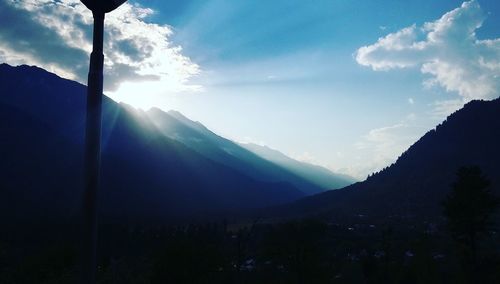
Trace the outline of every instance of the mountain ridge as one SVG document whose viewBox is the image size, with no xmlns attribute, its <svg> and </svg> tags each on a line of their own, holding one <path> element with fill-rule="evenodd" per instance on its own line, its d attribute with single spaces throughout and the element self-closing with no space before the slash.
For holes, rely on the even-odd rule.
<svg viewBox="0 0 500 284">
<path fill-rule="evenodd" d="M 327 192 L 304 198 L 291 204 L 276 209 L 273 214 L 297 216 L 323 214 L 333 218 L 362 215 L 375 217 L 384 219 L 394 215 L 400 218 L 439 218 L 441 214 L 441 202 L 450 190 L 450 185 L 455 178 L 456 171 L 462 166 L 479 166 L 492 183 L 492 191 L 500 195 L 500 147 L 500 135 L 498 131 L 500 127 L 500 98 L 490 101 L 472 101 L 468 103 L 461 109 L 448 116 L 443 122 L 425 134 L 397 159 L 397 161 L 381 171 L 369 176 L 365 181 L 356 183 L 339 190 Z"/>
<path fill-rule="evenodd" d="M 101 212 L 108 219 L 124 220 L 181 216 L 246 208 L 255 208 L 286 203 L 304 196 L 304 188 L 313 188 L 308 194 L 323 190 L 304 179 L 286 171 L 228 140 L 212 132 L 200 123 L 191 121 L 179 112 L 164 112 L 157 109 L 145 111 L 136 109 L 124 103 L 117 103 L 104 95 L 102 121 L 102 171 Z M 39 213 L 21 214 L 21 210 L 43 211 L 44 205 L 36 204 L 37 196 L 51 186 L 56 194 L 49 194 L 43 198 L 53 210 L 53 216 L 72 216 L 79 213 L 79 198 L 82 193 L 84 127 L 86 86 L 64 78 L 37 67 L 24 65 L 15 67 L 5 64 L 0 64 L 0 107 L 5 110 L 2 114 L 4 118 L 1 131 L 9 134 L 10 140 L 0 144 L 5 159 L 0 162 L 1 188 L 9 188 L 10 198 L 3 198 L 4 210 L 17 204 L 20 210 L 14 210 L 18 216 L 31 216 Z M 233 150 L 242 154 L 235 157 L 227 154 L 223 156 L 231 161 L 224 163 L 194 150 L 188 143 L 162 133 L 153 118 L 155 113 L 173 118 L 174 126 L 190 135 L 199 135 L 204 144 L 211 142 L 216 150 L 221 153 Z M 10 172 L 6 170 L 13 161 L 30 161 L 30 152 L 40 156 L 36 169 L 30 167 L 23 173 L 23 167 L 13 168 Z M 255 178 L 268 169 L 273 169 L 268 179 Z M 22 138 L 25 127 L 33 130 L 29 140 Z M 247 163 L 250 170 L 245 171 L 235 166 Z M 21 182 L 23 176 L 31 180 L 28 184 Z M 22 188 L 26 195 L 22 197 L 18 188 Z M 251 166 L 256 167 L 254 177 L 251 171 Z M 9 178 L 16 175 L 15 181 Z M 299 189 L 296 184 L 304 186 Z"/>
<path fill-rule="evenodd" d="M 157 108 L 153 108 L 147 111 L 147 112 L 160 130 L 169 138 L 180 141 L 194 150 L 214 160 L 226 165 L 237 169 L 256 179 L 266 181 L 284 181 L 289 182 L 307 194 L 314 194 L 329 189 L 341 187 L 339 186 L 329 186 L 324 184 L 318 183 L 314 175 L 307 175 L 301 174 L 299 170 L 292 170 L 286 167 L 274 160 L 269 160 L 246 148 L 239 144 L 214 133 L 199 122 L 195 122 L 190 120 L 180 113 L 176 111 L 165 112 Z M 331 179 L 335 180 L 336 184 L 346 185 L 352 183 L 350 179 L 345 179 L 345 181 L 339 176 L 332 174 Z M 179 121 L 184 127 L 173 122 L 173 119 Z M 319 172 L 318 168 L 311 171 Z M 321 176 L 321 172 L 316 175 Z"/>
<path fill-rule="evenodd" d="M 262 146 L 251 143 L 238 143 L 243 147 L 254 153 L 262 158 L 272 162 L 298 175 L 311 181 L 321 187 L 331 189 L 339 189 L 358 181 L 353 178 L 348 176 L 332 172 L 326 168 L 309 163 L 300 161 L 293 159 L 279 151 L 266 146 Z"/>
<path fill-rule="evenodd" d="M 103 97 L 102 150 L 101 213 L 109 219 L 129 220 L 134 218 L 153 219 L 192 215 L 207 211 L 230 210 L 237 208 L 248 208 L 287 202 L 304 196 L 300 190 L 284 182 L 266 182 L 255 180 L 236 170 L 201 156 L 178 141 L 172 140 L 159 133 L 145 113 Z M 53 216 L 59 218 L 67 215 L 65 204 L 73 204 L 72 214 L 78 214 L 82 189 L 83 143 L 86 87 L 48 72 L 40 68 L 27 66 L 13 67 L 5 64 L 0 66 L 0 106 L 4 109 L 1 133 L 9 133 L 10 140 L 3 139 L 0 143 L 3 158 L 0 162 L 0 187 L 11 189 L 0 192 L 2 207 L 12 209 L 17 206 L 17 217 L 31 218 L 47 208 L 54 212 Z M 36 205 L 36 197 L 44 192 L 47 203 Z M 31 129 L 35 135 L 26 140 L 25 129 Z M 25 166 L 11 167 L 17 161 L 25 161 Z M 22 210 L 33 211 L 33 214 L 22 214 Z"/>
</svg>

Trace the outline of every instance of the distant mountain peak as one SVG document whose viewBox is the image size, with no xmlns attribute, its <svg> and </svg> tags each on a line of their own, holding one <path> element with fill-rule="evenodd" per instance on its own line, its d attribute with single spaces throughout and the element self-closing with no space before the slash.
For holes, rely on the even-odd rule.
<svg viewBox="0 0 500 284">
<path fill-rule="evenodd" d="M 286 182 L 257 180 L 244 172 L 203 155 L 180 141 L 175 141 L 163 133 L 150 115 L 154 110 L 147 112 L 122 103 L 118 103 L 105 98 L 102 111 L 102 159 L 101 186 L 102 216 L 126 220 L 150 221 L 205 212 L 267 206 L 291 201 L 305 195 L 300 189 Z M 0 209 L 9 208 L 10 216 L 25 216 L 30 219 L 49 210 L 61 218 L 68 215 L 66 210 L 79 210 L 81 192 L 85 125 L 86 87 L 81 84 L 61 78 L 40 68 L 28 66 L 12 67 L 3 63 L 0 67 L 0 132 L 5 134 L 0 141 L 0 147 L 3 151 L 0 168 Z M 159 120 L 167 121 L 177 134 L 198 134 L 178 119 L 186 117 L 160 112 Z M 203 141 L 203 147 L 209 144 Z M 13 211 L 22 213 L 16 215 Z"/>
<path fill-rule="evenodd" d="M 281 152 L 266 145 L 260 145 L 253 143 L 240 143 L 241 146 L 261 157 L 279 165 L 284 168 L 285 168 L 325 189 L 338 189 L 349 185 L 357 181 L 353 178 L 346 175 L 335 173 L 324 167 L 317 165 L 297 160 L 290 157 Z"/>
<path fill-rule="evenodd" d="M 167 112 L 167 113 L 173 116 L 176 116 L 180 118 L 187 119 L 189 119 L 180 112 L 176 110 L 170 110 L 168 111 Z"/>
<path fill-rule="evenodd" d="M 172 110 L 165 112 L 157 108 L 148 110 L 159 123 L 160 127 L 167 136 L 175 140 L 179 141 L 219 162 L 234 166 L 237 160 L 244 161 L 245 165 L 239 164 L 238 168 L 244 172 L 248 172 L 254 178 L 266 180 L 289 181 L 300 189 L 309 194 L 320 192 L 327 189 L 336 189 L 350 184 L 355 181 L 350 177 L 334 174 L 327 169 L 312 165 L 300 164 L 303 166 L 293 167 L 283 167 L 283 163 L 302 163 L 288 157 L 277 150 L 265 146 L 264 151 L 269 155 L 264 155 L 251 148 L 263 147 L 256 144 L 248 145 L 243 145 L 220 136 L 214 133 L 199 122 L 191 120 L 178 111 Z M 167 118 L 174 119 L 186 127 L 180 127 Z M 304 176 L 300 172 L 302 170 L 307 172 Z M 270 154 L 274 158 L 269 158 Z"/>
<path fill-rule="evenodd" d="M 48 75 L 53 76 L 60 78 L 63 78 L 56 74 L 49 72 L 46 70 L 37 66 L 33 65 L 29 65 L 23 64 L 14 66 L 7 63 L 1 63 L 0 66 L 0 68 L 7 69 L 7 70 L 12 69 L 16 69 L 20 71 L 27 70 L 42 72 Z"/>
<path fill-rule="evenodd" d="M 382 170 L 369 176 L 365 181 L 357 183 L 343 189 L 324 193 L 302 200 L 288 208 L 301 214 L 316 213 L 322 210 L 330 212 L 341 212 L 353 216 L 360 213 L 385 219 L 389 216 L 405 218 L 438 218 L 442 212 L 441 203 L 450 190 L 450 185 L 456 177 L 456 171 L 462 166 L 479 166 L 485 175 L 490 179 L 493 193 L 500 194 L 500 164 L 500 131 L 500 97 L 491 101 L 475 100 L 468 103 L 461 109 L 451 114 L 439 125 L 425 134 L 397 159 L 396 162 Z"/>
</svg>

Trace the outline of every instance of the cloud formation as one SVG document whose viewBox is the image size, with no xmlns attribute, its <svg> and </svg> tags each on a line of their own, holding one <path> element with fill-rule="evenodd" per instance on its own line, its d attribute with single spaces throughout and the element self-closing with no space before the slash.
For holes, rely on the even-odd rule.
<svg viewBox="0 0 500 284">
<path fill-rule="evenodd" d="M 92 48 L 92 15 L 79 0 L 0 0 L 0 60 L 12 64 L 30 64 L 37 65 L 65 77 L 86 83 L 89 54 Z M 172 45 L 170 38 L 173 33 L 171 27 L 147 22 L 147 17 L 153 14 L 153 10 L 126 3 L 118 9 L 106 15 L 105 28 L 105 91 L 115 91 L 122 82 L 155 81 L 162 82 L 166 91 L 180 91 L 198 89 L 199 86 L 189 84 L 189 79 L 201 72 L 199 66 L 183 55 L 181 47 Z"/>
<path fill-rule="evenodd" d="M 439 19 L 433 22 L 427 22 L 421 27 L 413 25 L 379 39 L 376 43 L 359 48 L 355 55 L 357 62 L 362 65 L 371 67 L 374 71 L 404 68 L 419 68 L 423 74 L 429 75 L 429 79 L 423 83 L 427 86 L 439 85 L 449 92 L 457 92 L 464 100 L 477 99 L 492 99 L 500 96 L 500 38 L 484 40 L 477 39 L 475 31 L 483 24 L 485 16 L 477 2 L 473 0 L 464 3 L 459 7 L 445 14 Z"/>
<path fill-rule="evenodd" d="M 462 108 L 467 102 L 462 99 L 450 99 L 452 100 L 448 100 L 436 101 L 432 103 L 433 109 L 431 113 L 431 116 L 441 121 L 447 117 L 447 116 L 456 111 Z"/>
<path fill-rule="evenodd" d="M 370 130 L 358 143 L 354 144 L 360 153 L 357 153 L 364 156 L 363 163 L 358 165 L 358 171 L 364 174 L 364 178 L 367 174 L 379 171 L 396 160 L 398 156 L 406 150 L 418 139 L 419 135 L 422 130 L 418 127 L 407 121 L 405 121 L 394 125 L 374 129 Z"/>
</svg>

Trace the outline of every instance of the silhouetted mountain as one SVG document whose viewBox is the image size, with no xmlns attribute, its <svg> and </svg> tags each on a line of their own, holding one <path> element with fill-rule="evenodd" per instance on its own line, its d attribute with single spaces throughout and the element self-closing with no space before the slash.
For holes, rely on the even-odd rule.
<svg viewBox="0 0 500 284">
<path fill-rule="evenodd" d="M 202 212 L 258 207 L 282 203 L 302 197 L 304 193 L 288 183 L 258 181 L 239 171 L 202 155 L 179 142 L 166 137 L 151 120 L 149 114 L 115 102 L 105 97 L 103 107 L 101 204 L 102 214 L 108 218 L 150 220 L 150 219 L 189 215 Z M 3 63 L 0 67 L 0 106 L 2 138 L 0 142 L 1 159 L 0 164 L 0 210 L 11 219 L 38 216 L 74 216 L 79 213 L 82 190 L 82 166 L 86 86 L 58 77 L 39 68 L 26 66 L 12 67 Z"/>
<path fill-rule="evenodd" d="M 443 123 L 427 133 L 398 158 L 396 162 L 380 172 L 373 174 L 365 181 L 354 184 L 343 189 L 327 192 L 299 200 L 291 205 L 280 208 L 278 214 L 302 215 L 323 213 L 330 216 L 365 215 L 385 218 L 389 216 L 410 217 L 433 217 L 440 216 L 442 211 L 440 203 L 450 190 L 450 185 L 456 177 L 456 172 L 460 166 L 478 165 L 492 183 L 493 191 L 500 196 L 500 98 L 492 101 L 473 101 L 466 104 L 464 108 L 450 115 Z"/>
<path fill-rule="evenodd" d="M 11 107 L 0 104 L 0 129 L 1 133 L 0 146 L 0 208 L 1 220 L 15 222 L 22 218 L 46 218 L 50 216 L 66 216 L 77 213 L 73 209 L 81 205 L 76 203 L 73 195 L 81 193 L 78 182 L 80 180 L 82 156 L 78 149 L 45 124 Z"/>
<path fill-rule="evenodd" d="M 299 176 L 323 188 L 334 189 L 339 189 L 354 183 L 355 179 L 346 175 L 336 174 L 327 169 L 320 166 L 298 161 L 291 158 L 276 150 L 270 148 L 266 146 L 262 146 L 251 143 L 246 144 L 239 144 L 243 147 L 254 153 L 260 157 L 282 167 Z"/>
<path fill-rule="evenodd" d="M 237 170 L 257 180 L 271 182 L 288 182 L 307 194 L 312 194 L 321 192 L 326 189 L 338 188 L 352 183 L 342 177 L 333 175 L 326 170 L 319 167 L 310 166 L 310 167 L 303 166 L 298 162 L 288 158 L 285 163 L 267 159 L 232 141 L 219 136 L 208 129 L 198 122 L 191 121 L 180 113 L 176 111 L 170 111 L 166 113 L 156 108 L 152 108 L 146 113 L 159 129 L 168 137 L 180 142 L 211 160 L 215 161 Z M 326 171 L 331 175 L 325 174 Z"/>
</svg>

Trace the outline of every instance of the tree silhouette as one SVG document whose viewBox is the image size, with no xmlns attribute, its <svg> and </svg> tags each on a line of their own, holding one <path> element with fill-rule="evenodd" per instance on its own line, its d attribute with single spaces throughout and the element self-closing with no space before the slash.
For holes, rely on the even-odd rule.
<svg viewBox="0 0 500 284">
<path fill-rule="evenodd" d="M 477 269 L 477 239 L 480 234 L 485 233 L 491 228 L 492 223 L 490 218 L 499 204 L 499 199 L 492 194 L 490 188 L 490 182 L 482 173 L 480 168 L 476 166 L 470 167 L 461 167 L 457 172 L 457 179 L 452 185 L 452 191 L 443 202 L 444 214 L 447 219 L 448 227 L 454 239 L 464 247 L 466 260 L 466 266 L 472 270 L 471 278 L 473 275 Z"/>
</svg>

